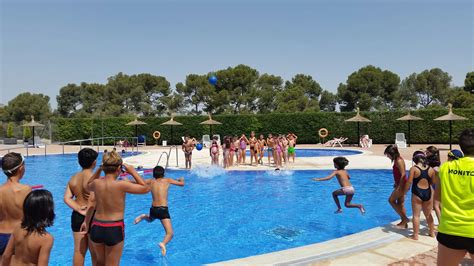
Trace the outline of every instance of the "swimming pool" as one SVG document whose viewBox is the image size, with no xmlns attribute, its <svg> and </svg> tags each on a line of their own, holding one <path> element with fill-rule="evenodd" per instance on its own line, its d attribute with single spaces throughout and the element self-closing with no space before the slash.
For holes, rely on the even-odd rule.
<svg viewBox="0 0 474 266">
<path fill-rule="evenodd" d="M 133 219 L 139 214 L 148 212 L 151 202 L 151 195 L 128 195 L 125 216 L 125 244 L 121 265 L 153 265 L 165 263 L 171 265 L 195 265 L 215 262 L 261 254 L 310 244 L 344 236 L 386 224 L 397 219 L 397 215 L 392 211 L 387 202 L 393 181 L 391 171 L 387 170 L 350 170 L 352 183 L 357 191 L 353 202 L 364 204 L 367 212 L 363 217 L 357 209 L 344 209 L 343 214 L 332 214 L 336 208 L 331 197 L 331 192 L 338 187 L 336 179 L 325 182 L 312 182 L 310 178 L 329 174 L 330 170 L 282 172 L 278 175 L 271 171 L 230 171 L 199 168 L 192 172 L 175 170 L 168 172 L 168 176 L 175 178 L 183 176 L 187 179 L 185 188 L 175 187 L 170 188 L 170 211 L 175 234 L 173 241 L 169 244 L 167 258 L 162 258 L 157 246 L 164 234 L 159 220 L 149 224 L 132 225 Z M 42 184 L 53 193 L 56 206 L 56 218 L 54 226 L 48 230 L 56 237 L 51 256 L 50 265 L 70 265 L 73 251 L 73 242 L 70 227 L 70 209 L 64 204 L 62 199 L 65 186 L 70 176 L 80 169 L 76 161 L 76 155 L 29 156 L 26 161 L 26 174 L 23 182 L 32 185 Z M 89 266 L 91 259 L 86 259 Z M 405 205 L 410 210 L 410 204 Z"/>
<path fill-rule="evenodd" d="M 304 149 L 296 148 L 296 156 L 299 157 L 312 157 L 333 156 L 345 156 L 361 154 L 363 153 L 360 151 L 355 150 L 335 149 Z M 249 150 L 246 152 L 247 156 L 250 156 L 250 152 Z M 265 156 L 267 156 L 267 152 L 265 150 Z"/>
</svg>

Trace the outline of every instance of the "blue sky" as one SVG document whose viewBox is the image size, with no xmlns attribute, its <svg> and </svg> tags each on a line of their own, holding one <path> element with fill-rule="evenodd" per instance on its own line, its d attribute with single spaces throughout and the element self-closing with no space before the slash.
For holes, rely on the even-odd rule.
<svg viewBox="0 0 474 266">
<path fill-rule="evenodd" d="M 50 95 L 52 107 L 56 106 L 55 97 L 63 85 L 84 81 L 105 83 L 108 77 L 117 73 L 149 73 L 166 76 L 172 85 L 185 79 L 186 74 L 195 73 L 202 74 L 242 63 L 252 66 L 262 73 L 273 73 L 287 79 L 298 73 L 310 74 L 326 89 L 334 92 L 340 82 L 345 82 L 349 74 L 363 66 L 370 64 L 393 71 L 403 78 L 412 73 L 435 67 L 439 67 L 451 74 L 455 85 L 463 85 L 465 74 L 474 69 L 474 9 L 472 0 L 437 1 L 345 0 L 322 1 L 282 0 L 244 0 L 158 1 L 88 0 L 84 1 L 62 0 L 50 1 L 1 0 L 1 40 L 0 103 L 6 103 L 19 93 L 27 91 Z"/>
</svg>

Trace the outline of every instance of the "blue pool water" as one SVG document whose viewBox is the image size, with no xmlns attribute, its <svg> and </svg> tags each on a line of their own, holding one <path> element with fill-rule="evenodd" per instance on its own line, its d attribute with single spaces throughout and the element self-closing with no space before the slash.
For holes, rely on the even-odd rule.
<svg viewBox="0 0 474 266">
<path fill-rule="evenodd" d="M 283 172 L 276 176 L 274 172 L 256 171 L 226 171 L 215 169 L 200 168 L 192 171 L 168 171 L 167 176 L 175 178 L 182 176 L 186 177 L 186 187 L 171 187 L 169 204 L 175 236 L 169 245 L 167 258 L 162 258 L 156 244 L 162 240 L 164 234 L 159 220 L 149 224 L 132 225 L 133 219 L 139 214 L 148 212 L 151 202 L 151 195 L 128 195 L 125 214 L 126 234 L 122 265 L 196 265 L 238 258 L 291 248 L 323 241 L 355 233 L 391 222 L 399 218 L 386 202 L 392 187 L 392 175 L 390 170 L 350 170 L 351 180 L 356 190 L 353 202 L 364 204 L 367 212 L 363 217 L 357 209 L 344 209 L 343 214 L 332 214 L 336 208 L 330 193 L 338 187 L 337 181 L 315 182 L 309 178 L 326 176 L 331 171 L 305 171 Z M 23 182 L 32 185 L 42 184 L 54 194 L 57 219 L 53 227 L 48 230 L 56 237 L 51 256 L 50 265 L 70 265 L 73 252 L 73 241 L 70 226 L 70 209 L 64 204 L 62 199 L 65 187 L 70 176 L 79 169 L 75 155 L 29 157 L 26 161 L 26 175 Z M 86 262 L 90 266 L 90 258 Z"/>
<path fill-rule="evenodd" d="M 344 156 L 360 154 L 363 152 L 354 150 L 334 149 L 299 149 L 297 146 L 296 151 L 296 156 L 299 157 L 311 157 L 332 156 Z M 250 156 L 250 152 L 249 150 L 246 152 L 247 156 Z M 267 156 L 267 152 L 265 150 L 265 156 Z"/>
</svg>

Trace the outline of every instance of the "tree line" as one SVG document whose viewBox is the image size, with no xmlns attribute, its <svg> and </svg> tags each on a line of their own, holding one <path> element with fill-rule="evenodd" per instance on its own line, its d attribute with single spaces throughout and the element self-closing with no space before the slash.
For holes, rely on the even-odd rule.
<svg viewBox="0 0 474 266">
<path fill-rule="evenodd" d="M 120 73 L 108 78 L 105 84 L 83 82 L 79 84 L 68 84 L 61 88 L 57 97 L 57 109 L 53 111 L 50 106 L 50 98 L 42 94 L 21 93 L 9 102 L 7 106 L 0 108 L 0 118 L 4 121 L 20 122 L 34 115 L 37 120 L 44 120 L 53 116 L 70 118 L 111 117 L 136 115 L 149 116 L 161 116 L 173 113 L 194 115 L 203 113 L 224 114 L 279 113 L 335 111 L 337 106 L 342 111 L 354 111 L 357 106 L 363 111 L 376 110 L 392 110 L 444 107 L 449 101 L 456 108 L 469 108 L 474 106 L 474 72 L 467 73 L 463 87 L 451 86 L 452 76 L 438 68 L 428 69 L 418 73 L 414 73 L 402 80 L 396 73 L 370 65 L 363 67 L 349 75 L 345 83 L 339 83 L 336 94 L 322 88 L 312 76 L 299 73 L 286 82 L 282 77 L 267 73 L 260 74 L 256 69 L 245 65 L 238 65 L 206 74 L 188 74 L 184 81 L 177 83 L 174 89 L 165 77 L 146 73 L 131 75 Z M 207 80 L 213 75 L 217 77 L 217 82 L 214 86 Z"/>
</svg>

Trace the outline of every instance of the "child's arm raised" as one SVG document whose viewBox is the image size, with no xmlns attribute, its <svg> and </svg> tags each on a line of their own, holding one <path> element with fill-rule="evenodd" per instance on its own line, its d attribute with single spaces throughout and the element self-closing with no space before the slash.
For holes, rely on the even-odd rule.
<svg viewBox="0 0 474 266">
<path fill-rule="evenodd" d="M 324 181 L 332 179 L 337 173 L 337 170 L 334 171 L 329 175 L 323 178 L 314 178 L 311 180 L 316 181 Z"/>
<path fill-rule="evenodd" d="M 87 188 L 89 191 L 93 191 L 92 189 L 92 185 L 94 181 L 100 177 L 100 174 L 102 170 L 102 166 L 103 165 L 99 166 L 92 176 L 90 178 L 87 184 Z"/>
<path fill-rule="evenodd" d="M 137 194 L 144 194 L 150 191 L 150 188 L 146 184 L 142 177 L 137 173 L 133 166 L 127 164 L 123 164 L 127 172 L 134 178 L 136 183 L 128 182 L 120 182 L 120 184 L 123 190 L 124 191 L 128 193 Z"/>
<path fill-rule="evenodd" d="M 179 186 L 183 186 L 185 185 L 184 178 L 185 177 L 181 177 L 176 180 L 169 178 L 167 178 L 167 181 L 171 184 Z"/>
<path fill-rule="evenodd" d="M 54 241 L 54 239 L 52 235 L 48 234 L 46 234 L 44 238 L 41 242 L 42 243 L 40 249 L 38 257 L 38 266 L 48 266 L 50 254 Z"/>
</svg>

